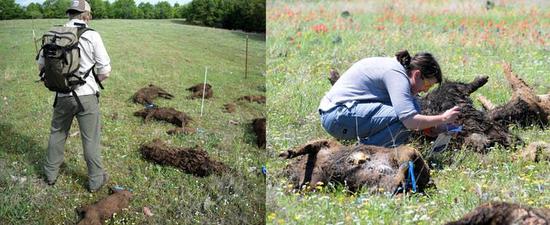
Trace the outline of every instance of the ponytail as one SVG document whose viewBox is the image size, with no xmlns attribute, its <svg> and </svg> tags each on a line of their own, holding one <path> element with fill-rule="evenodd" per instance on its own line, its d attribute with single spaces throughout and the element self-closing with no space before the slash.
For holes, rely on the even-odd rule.
<svg viewBox="0 0 550 225">
<path fill-rule="evenodd" d="M 408 51 L 407 50 L 404 50 L 397 52 L 396 55 L 395 55 L 400 64 L 408 71 L 410 69 L 411 57 Z"/>
<path fill-rule="evenodd" d="M 397 60 L 406 70 L 408 75 L 410 75 L 410 71 L 417 69 L 421 71 L 422 78 L 436 79 L 438 84 L 442 82 L 442 73 L 439 65 L 436 59 L 429 53 L 424 52 L 418 53 L 411 58 L 410 53 L 406 50 L 402 50 L 395 54 Z"/>
</svg>

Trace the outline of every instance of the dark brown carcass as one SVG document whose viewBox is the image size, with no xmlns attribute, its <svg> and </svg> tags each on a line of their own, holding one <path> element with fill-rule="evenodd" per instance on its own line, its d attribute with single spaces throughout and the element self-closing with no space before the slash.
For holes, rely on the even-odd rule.
<svg viewBox="0 0 550 225">
<path fill-rule="evenodd" d="M 256 135 L 257 139 L 257 141 L 256 142 L 259 148 L 265 148 L 266 146 L 266 118 L 257 118 L 253 120 L 252 125 L 253 130 Z"/>
<path fill-rule="evenodd" d="M 204 177 L 213 174 L 221 175 L 223 173 L 229 171 L 229 167 L 222 163 L 212 159 L 210 159 L 207 152 L 198 147 L 192 148 L 186 148 L 167 146 L 164 142 L 159 139 L 156 139 L 151 142 L 141 145 L 140 151 L 145 159 L 153 161 L 162 165 L 168 165 L 176 167 L 187 173 L 189 173 L 199 177 Z"/>
<path fill-rule="evenodd" d="M 544 208 L 532 208 L 524 205 L 502 202 L 491 202 L 483 204 L 464 216 L 464 217 L 456 221 L 447 223 L 446 225 L 546 225 L 550 224 L 550 209 Z"/>
<path fill-rule="evenodd" d="M 193 119 L 183 112 L 177 110 L 173 108 L 159 107 L 161 108 L 145 108 L 135 112 L 134 115 L 139 116 L 144 118 L 144 122 L 148 122 L 153 119 L 164 121 L 174 124 L 177 128 L 168 131 L 169 134 L 182 133 L 180 132 L 187 133 L 192 133 L 194 130 L 188 127 L 188 125 Z"/>
<path fill-rule="evenodd" d="M 213 92 L 212 87 L 210 84 L 206 83 L 205 84 L 202 83 L 198 84 L 197 84 L 186 89 L 191 92 L 192 92 L 190 96 L 188 96 L 189 99 L 202 98 L 204 94 L 204 98 L 207 99 L 211 98 L 213 96 Z"/>
<path fill-rule="evenodd" d="M 471 147 L 478 152 L 486 152 L 488 148 L 498 144 L 505 147 L 513 146 L 514 143 L 521 143 L 521 140 L 510 132 L 507 127 L 495 121 L 484 112 L 475 108 L 470 96 L 474 92 L 488 81 L 488 77 L 477 77 L 472 82 L 468 83 L 445 81 L 436 89 L 426 94 L 421 100 L 422 110 L 422 114 L 429 115 L 435 115 L 440 114 L 455 106 L 459 106 L 461 113 L 455 123 L 463 125 L 462 131 L 453 142 L 456 147 L 459 148 L 464 145 L 467 147 Z"/>
<path fill-rule="evenodd" d="M 134 103 L 145 104 L 153 104 L 153 100 L 158 97 L 160 97 L 168 99 L 172 99 L 174 96 L 169 93 L 161 88 L 152 84 L 151 84 L 147 87 L 145 87 L 140 89 L 134 94 L 132 98 Z"/>
<path fill-rule="evenodd" d="M 242 101 L 255 102 L 259 104 L 265 104 L 266 102 L 266 97 L 262 95 L 250 95 L 248 96 L 243 96 L 237 99 L 237 101 Z"/>
<path fill-rule="evenodd" d="M 522 126 L 537 125 L 544 126 L 548 125 L 550 113 L 550 94 L 542 95 L 537 95 L 533 89 L 524 81 L 515 74 L 513 72 L 510 64 L 506 63 L 503 64 L 504 74 L 506 79 L 510 85 L 512 90 L 512 95 L 510 99 L 506 104 L 496 107 L 488 100 L 484 96 L 479 96 L 478 99 L 487 111 L 489 118 L 499 122 L 504 125 L 514 124 L 518 124 Z"/>
<path fill-rule="evenodd" d="M 112 217 L 114 213 L 122 212 L 122 209 L 127 208 L 132 197 L 132 193 L 127 190 L 111 190 L 114 192 L 112 194 L 94 204 L 90 205 L 77 209 L 77 211 L 81 219 L 77 225 L 99 225 L 104 224 L 104 221 Z"/>
</svg>

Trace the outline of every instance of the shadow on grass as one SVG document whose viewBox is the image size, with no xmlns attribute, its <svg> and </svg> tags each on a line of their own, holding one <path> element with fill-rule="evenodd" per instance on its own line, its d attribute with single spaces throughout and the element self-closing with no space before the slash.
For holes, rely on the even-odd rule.
<svg viewBox="0 0 550 225">
<path fill-rule="evenodd" d="M 26 164 L 33 167 L 36 174 L 42 179 L 44 178 L 43 169 L 43 165 L 46 154 L 46 149 L 41 146 L 41 143 L 30 136 L 22 133 L 10 123 L 0 122 L 0 140 L 0 151 L 4 151 L 0 155 L 7 154 L 14 156 L 17 160 L 21 159 L 22 162 L 24 159 Z M 60 174 L 65 174 L 73 180 L 78 180 L 80 185 L 86 186 L 87 175 L 80 172 L 72 166 L 68 166 L 62 165 L 61 168 Z"/>
<path fill-rule="evenodd" d="M 31 137 L 20 133 L 13 125 L 5 122 L 0 122 L 0 137 L 3 137 L 0 140 L 0 150 L 10 155 L 16 155 L 18 159 L 24 159 L 29 165 L 33 165 L 37 172 L 41 170 L 41 162 L 44 156 L 45 149 L 40 147 L 40 143 L 35 140 Z"/>
</svg>

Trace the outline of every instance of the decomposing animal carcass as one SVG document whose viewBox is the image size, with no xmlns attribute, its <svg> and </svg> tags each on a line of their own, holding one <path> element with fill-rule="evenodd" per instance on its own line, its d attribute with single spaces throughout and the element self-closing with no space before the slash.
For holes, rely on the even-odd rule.
<svg viewBox="0 0 550 225">
<path fill-rule="evenodd" d="M 172 129 L 168 131 L 169 134 L 184 133 L 188 134 L 189 133 L 193 133 L 194 129 L 189 128 L 188 125 L 192 119 L 187 115 L 183 112 L 177 110 L 173 108 L 159 107 L 161 108 L 145 108 L 135 112 L 134 115 L 139 116 L 144 118 L 144 122 L 147 122 L 154 118 L 154 119 L 168 122 L 173 124 L 177 126 L 177 128 Z"/>
<path fill-rule="evenodd" d="M 236 111 L 236 104 L 231 102 L 231 103 L 224 104 L 224 107 L 223 112 L 230 113 L 232 113 Z"/>
<path fill-rule="evenodd" d="M 256 135 L 257 139 L 257 143 L 258 147 L 263 148 L 267 147 L 266 146 L 266 118 L 257 118 L 253 120 L 252 125 L 253 130 Z"/>
<path fill-rule="evenodd" d="M 309 142 L 299 147 L 282 152 L 279 156 L 285 159 L 298 158 L 287 165 L 285 172 L 293 186 L 297 189 L 310 187 L 314 189 L 318 185 L 333 183 L 342 184 L 352 192 L 366 189 L 370 192 L 394 192 L 405 185 L 405 190 L 409 189 L 407 183 L 410 168 L 412 163 L 414 177 L 408 181 L 414 180 L 416 191 L 421 192 L 427 187 L 430 179 L 429 169 L 418 150 L 408 146 L 402 146 L 395 148 L 388 148 L 366 145 L 345 146 L 336 141 L 323 139 Z"/>
<path fill-rule="evenodd" d="M 514 124 L 518 124 L 522 126 L 526 126 L 536 124 L 543 126 L 548 125 L 550 113 L 550 94 L 542 95 L 536 95 L 533 89 L 527 85 L 528 84 L 512 72 L 511 64 L 505 63 L 503 65 L 505 78 L 510 84 L 512 91 L 512 95 L 509 101 L 504 105 L 496 107 L 488 100 L 484 96 L 479 96 L 478 98 L 486 110 L 489 118 L 499 122 L 504 125 Z"/>
<path fill-rule="evenodd" d="M 255 102 L 259 104 L 265 104 L 266 102 L 266 97 L 262 95 L 250 95 L 248 96 L 243 96 L 237 99 L 237 101 L 242 101 L 244 100 L 250 102 Z"/>
<path fill-rule="evenodd" d="M 470 83 L 465 83 L 448 81 L 444 81 L 439 87 L 425 95 L 421 100 L 422 110 L 422 114 L 429 115 L 438 115 L 455 106 L 460 106 L 460 113 L 456 122 L 458 124 L 463 125 L 462 131 L 457 137 L 454 143 L 458 149 L 462 146 L 471 147 L 478 152 L 486 152 L 488 148 L 497 144 L 505 147 L 509 147 L 516 143 L 521 143 L 521 140 L 510 132 L 507 127 L 495 121 L 484 112 L 475 108 L 470 96 L 475 91 L 487 82 L 488 77 L 477 77 Z"/>
<path fill-rule="evenodd" d="M 112 217 L 114 213 L 119 213 L 122 209 L 127 208 L 132 197 L 132 193 L 127 190 L 112 190 L 113 193 L 105 198 L 92 205 L 85 206 L 81 208 L 77 209 L 77 211 L 81 219 L 77 225 L 99 225 L 104 224 L 104 221 Z"/>
<path fill-rule="evenodd" d="M 172 99 L 174 96 L 169 93 L 161 88 L 152 84 L 151 84 L 147 87 L 145 87 L 140 89 L 134 94 L 132 98 L 134 103 L 145 104 L 153 104 L 153 100 L 158 97 L 162 97 L 168 99 Z"/>
<path fill-rule="evenodd" d="M 330 73 L 328 79 L 330 81 L 331 85 L 334 85 L 339 78 L 340 78 L 340 74 L 339 73 L 336 69 L 332 68 L 331 67 Z"/>
<path fill-rule="evenodd" d="M 221 174 L 230 170 L 227 166 L 220 162 L 209 158 L 208 153 L 199 147 L 191 148 L 174 147 L 168 146 L 160 139 L 156 139 L 151 142 L 144 144 L 140 147 L 140 151 L 145 159 L 164 165 L 168 165 L 176 167 L 187 173 L 200 177 L 204 177 L 213 174 L 221 175 Z"/>
<path fill-rule="evenodd" d="M 211 98 L 213 96 L 213 92 L 212 87 L 210 84 L 206 83 L 205 84 L 202 83 L 198 84 L 197 84 L 186 89 L 191 92 L 192 92 L 190 96 L 188 96 L 189 99 L 202 98 L 204 94 L 204 98 L 207 99 Z"/>
<path fill-rule="evenodd" d="M 456 221 L 447 223 L 446 225 L 498 225 L 537 225 L 550 224 L 550 209 L 544 208 L 533 208 L 522 205 L 512 203 L 500 202 L 489 202 L 491 203 L 486 203 L 478 207 L 471 212 L 467 214 L 462 218 Z"/>
<path fill-rule="evenodd" d="M 518 152 L 520 158 L 527 161 L 532 161 L 536 162 L 543 161 L 550 161 L 550 144 L 543 141 L 536 141 L 538 142 L 533 142 L 528 145 Z"/>
</svg>

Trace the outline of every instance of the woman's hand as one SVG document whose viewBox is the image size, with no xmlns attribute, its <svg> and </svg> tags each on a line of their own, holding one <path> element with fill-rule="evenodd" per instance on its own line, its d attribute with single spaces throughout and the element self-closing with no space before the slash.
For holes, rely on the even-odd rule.
<svg viewBox="0 0 550 225">
<path fill-rule="evenodd" d="M 442 114 L 443 118 L 444 124 L 447 124 L 454 123 L 460 113 L 460 109 L 458 106 L 454 106 L 454 107 L 446 111 Z"/>
</svg>

